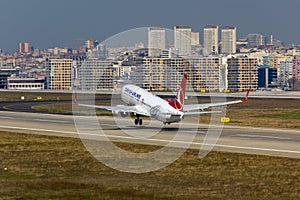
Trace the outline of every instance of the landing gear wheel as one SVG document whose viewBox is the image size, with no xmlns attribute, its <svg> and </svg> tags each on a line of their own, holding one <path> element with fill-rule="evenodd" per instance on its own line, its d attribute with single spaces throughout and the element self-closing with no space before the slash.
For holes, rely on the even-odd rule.
<svg viewBox="0 0 300 200">
<path fill-rule="evenodd" d="M 142 125 L 143 124 L 143 120 L 141 119 L 137 120 L 139 121 L 139 125 Z"/>
<path fill-rule="evenodd" d="M 135 125 L 138 125 L 139 121 L 139 119 L 135 119 L 134 121 Z"/>
</svg>

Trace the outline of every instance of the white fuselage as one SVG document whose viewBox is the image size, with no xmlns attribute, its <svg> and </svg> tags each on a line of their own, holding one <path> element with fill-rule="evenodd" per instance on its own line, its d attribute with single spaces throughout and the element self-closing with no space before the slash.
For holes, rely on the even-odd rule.
<svg viewBox="0 0 300 200">
<path fill-rule="evenodd" d="M 161 98 L 145 90 L 144 89 L 134 85 L 124 85 L 121 91 L 121 97 L 124 102 L 130 105 L 134 105 L 138 107 L 138 108 L 145 116 L 149 116 L 154 118 L 165 123 L 172 123 L 181 121 L 181 120 L 183 116 L 183 112 L 172 107 L 168 102 Z"/>
</svg>

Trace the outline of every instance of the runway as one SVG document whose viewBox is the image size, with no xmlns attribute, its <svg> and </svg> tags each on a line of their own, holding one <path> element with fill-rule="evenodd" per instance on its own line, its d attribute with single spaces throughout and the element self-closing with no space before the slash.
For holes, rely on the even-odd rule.
<svg viewBox="0 0 300 200">
<path fill-rule="evenodd" d="M 128 118 L 116 119 L 116 121 L 111 117 L 101 117 L 81 116 L 75 118 L 76 124 L 75 124 L 73 116 L 67 115 L 59 115 L 35 113 L 15 112 L 0 111 L 0 130 L 26 133 L 79 138 L 76 127 L 80 129 L 80 138 L 84 139 L 106 141 L 146 144 L 163 146 L 170 143 L 179 148 L 187 144 L 191 145 L 190 148 L 195 149 L 207 149 L 213 148 L 214 151 L 236 152 L 241 153 L 267 155 L 297 158 L 300 158 L 300 130 L 296 130 L 269 128 L 259 128 L 251 127 L 229 126 L 227 125 L 223 127 L 217 126 L 210 127 L 205 124 L 198 125 L 188 122 L 183 121 L 179 124 L 175 124 L 163 126 L 161 122 L 144 120 L 145 125 L 140 127 L 133 125 L 132 119 Z M 214 146 L 215 135 L 218 135 L 218 131 L 222 131 L 221 135 Z M 195 138 L 191 142 L 191 135 L 195 134 Z"/>
</svg>

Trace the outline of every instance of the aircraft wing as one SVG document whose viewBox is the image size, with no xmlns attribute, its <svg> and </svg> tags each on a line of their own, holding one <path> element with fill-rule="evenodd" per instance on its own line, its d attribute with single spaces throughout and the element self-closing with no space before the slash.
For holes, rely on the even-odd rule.
<svg viewBox="0 0 300 200">
<path fill-rule="evenodd" d="M 183 111 L 184 110 L 186 115 L 186 113 L 194 113 L 188 111 L 203 110 L 212 107 L 222 106 L 227 105 L 239 103 L 243 103 L 247 102 L 250 90 L 251 90 L 251 87 L 250 87 L 247 92 L 246 96 L 241 100 L 232 101 L 226 102 L 210 103 L 200 104 L 196 104 L 184 105 Z M 197 113 L 200 114 L 202 112 Z M 194 112 L 196 113 L 198 112 Z M 203 112 L 202 114 L 204 114 Z"/>
<path fill-rule="evenodd" d="M 78 106 L 88 107 L 95 108 L 104 109 L 112 111 L 120 112 L 135 113 L 140 115 L 149 116 L 151 116 L 146 113 L 147 112 L 143 112 L 143 108 L 142 110 L 140 106 L 127 106 L 123 105 L 111 106 L 92 105 L 88 104 L 78 104 Z"/>
</svg>

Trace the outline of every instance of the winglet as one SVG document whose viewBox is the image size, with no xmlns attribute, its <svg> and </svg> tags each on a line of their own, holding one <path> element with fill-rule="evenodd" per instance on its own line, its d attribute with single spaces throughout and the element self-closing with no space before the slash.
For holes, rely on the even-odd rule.
<svg viewBox="0 0 300 200">
<path fill-rule="evenodd" d="M 241 100 L 243 103 L 247 102 L 248 98 L 251 88 L 251 86 L 250 86 L 245 97 Z"/>
</svg>

